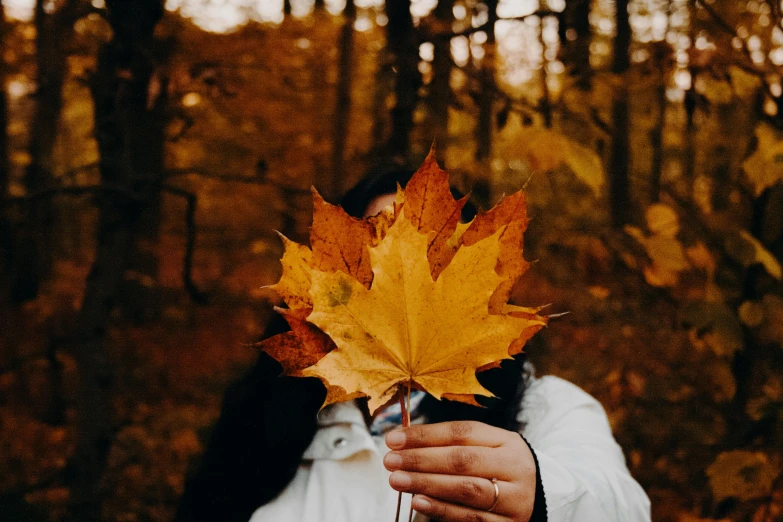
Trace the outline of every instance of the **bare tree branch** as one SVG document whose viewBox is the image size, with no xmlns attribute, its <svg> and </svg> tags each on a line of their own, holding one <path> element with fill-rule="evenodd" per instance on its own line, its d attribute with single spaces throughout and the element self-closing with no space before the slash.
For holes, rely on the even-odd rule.
<svg viewBox="0 0 783 522">
<path fill-rule="evenodd" d="M 199 290 L 192 279 L 192 263 L 195 244 L 196 230 L 195 216 L 197 200 L 196 195 L 182 189 L 166 185 L 161 185 L 160 190 L 184 198 L 187 204 L 186 213 L 186 223 L 187 231 L 186 248 L 183 271 L 183 284 L 185 289 L 194 301 L 201 303 L 206 303 L 206 294 Z M 39 191 L 25 196 L 6 198 L 5 202 L 9 204 L 21 204 L 30 203 L 40 200 L 60 196 L 77 196 L 111 194 L 116 196 L 120 196 L 132 202 L 142 203 L 143 199 L 140 194 L 120 186 L 101 185 L 65 187 L 61 186 Z"/>
<path fill-rule="evenodd" d="M 185 289 L 194 301 L 203 304 L 207 302 L 207 295 L 199 290 L 192 279 L 192 268 L 196 234 L 196 227 L 195 216 L 197 204 L 197 195 L 182 189 L 168 185 L 161 185 L 161 190 L 184 199 L 186 203 L 186 223 L 187 231 L 186 248 L 183 263 L 183 284 Z"/>
<path fill-rule="evenodd" d="M 23 196 L 6 198 L 5 201 L 10 204 L 16 204 L 29 203 L 62 195 L 71 196 L 77 196 L 107 194 L 111 194 L 124 197 L 129 200 L 141 203 L 142 199 L 139 194 L 124 187 L 104 184 L 99 185 L 64 187 L 60 186 L 42 190 Z"/>
<path fill-rule="evenodd" d="M 238 174 L 220 174 L 211 172 L 198 168 L 184 168 L 180 169 L 172 169 L 166 171 L 164 177 L 169 179 L 181 176 L 192 175 L 197 175 L 204 178 L 214 179 L 227 182 L 235 182 L 251 184 L 267 184 L 268 182 L 264 176 L 251 177 L 246 175 Z"/>
</svg>

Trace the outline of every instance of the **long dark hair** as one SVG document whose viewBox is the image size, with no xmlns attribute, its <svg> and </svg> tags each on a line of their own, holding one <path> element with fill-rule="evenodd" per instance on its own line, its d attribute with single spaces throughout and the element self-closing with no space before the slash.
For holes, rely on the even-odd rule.
<svg viewBox="0 0 783 522">
<path fill-rule="evenodd" d="M 246 376 L 231 386 L 225 396 L 220 416 L 214 428 L 198 469 L 188 480 L 174 522 L 189 522 L 204 521 L 247 522 L 255 510 L 275 498 L 293 479 L 304 451 L 311 442 L 317 429 L 316 415 L 325 397 L 325 389 L 318 379 L 281 376 L 282 366 L 265 353 L 261 353 L 257 363 Z M 516 419 L 525 385 L 522 368 L 525 355 L 521 354 L 512 360 L 504 360 L 500 367 L 481 372 L 477 376 L 480 383 L 498 398 L 477 398 L 484 408 L 448 401 L 439 401 L 427 395 L 419 408 L 430 423 L 454 420 L 473 420 L 515 431 L 519 429 Z M 414 170 L 382 167 L 372 171 L 343 197 L 342 206 L 352 216 L 361 218 L 369 204 L 377 197 L 396 192 L 397 183 L 404 187 L 413 174 Z M 264 334 L 265 338 L 285 331 L 288 325 L 275 314 Z M 477 209 L 468 203 L 463 210 L 463 219 L 467 221 L 474 217 Z M 456 197 L 462 196 L 454 189 Z"/>
</svg>

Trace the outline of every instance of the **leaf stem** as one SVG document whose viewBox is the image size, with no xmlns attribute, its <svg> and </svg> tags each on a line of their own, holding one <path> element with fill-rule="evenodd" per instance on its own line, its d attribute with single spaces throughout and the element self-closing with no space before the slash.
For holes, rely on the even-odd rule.
<svg viewBox="0 0 783 522">
<path fill-rule="evenodd" d="M 408 427 L 410 424 L 410 407 L 412 383 L 410 379 L 405 385 L 398 388 L 398 397 L 401 410 L 401 415 L 402 427 Z M 398 498 L 395 518 L 395 522 L 399 522 L 401 507 L 402 492 L 398 492 Z M 409 512 L 408 522 L 411 522 L 413 517 L 413 512 L 412 501 Z"/>
<path fill-rule="evenodd" d="M 398 395 L 401 412 L 402 426 L 407 428 L 409 419 L 407 417 L 407 411 L 405 401 L 405 390 L 401 385 L 398 389 Z M 395 522 L 399 522 L 400 518 L 402 492 L 398 492 L 398 498 L 395 518 Z"/>
<path fill-rule="evenodd" d="M 407 383 L 407 406 L 405 410 L 405 416 L 403 419 L 403 426 L 410 426 L 410 415 L 411 393 L 411 379 Z M 413 495 L 412 494 L 409 513 L 408 522 L 412 522 L 413 514 L 412 499 Z"/>
<path fill-rule="evenodd" d="M 410 426 L 410 422 L 411 420 L 410 415 L 411 393 L 411 382 L 410 379 L 407 383 L 407 405 L 405 410 L 406 416 L 402 426 L 406 427 Z"/>
</svg>

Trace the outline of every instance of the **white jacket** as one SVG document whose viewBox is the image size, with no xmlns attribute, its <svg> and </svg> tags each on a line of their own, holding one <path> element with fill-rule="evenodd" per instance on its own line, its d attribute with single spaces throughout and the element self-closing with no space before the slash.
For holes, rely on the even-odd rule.
<svg viewBox="0 0 783 522">
<path fill-rule="evenodd" d="M 549 522 L 650 522 L 650 505 L 648 497 L 627 469 L 622 451 L 614 439 L 605 413 L 599 402 L 575 385 L 553 376 L 529 380 L 518 419 L 524 423 L 523 435 L 536 454 L 545 495 Z M 382 465 L 382 458 L 388 450 L 382 438 L 370 436 L 357 405 L 349 402 L 328 407 L 319 414 L 319 428 L 292 482 L 276 499 L 256 510 L 249 522 L 283 521 L 305 522 L 387 522 L 394 517 L 398 495 L 388 483 L 389 472 Z M 402 513 L 407 516 L 411 495 L 403 495 Z"/>
</svg>

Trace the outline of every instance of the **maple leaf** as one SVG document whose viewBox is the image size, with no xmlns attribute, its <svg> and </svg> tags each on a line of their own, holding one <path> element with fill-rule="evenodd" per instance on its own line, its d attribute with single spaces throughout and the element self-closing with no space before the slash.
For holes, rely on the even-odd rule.
<svg viewBox="0 0 783 522">
<path fill-rule="evenodd" d="M 495 270 L 504 280 L 495 291 L 489 304 L 491 313 L 497 313 L 508 300 L 513 286 L 529 267 L 529 263 L 523 258 L 523 236 L 528 224 L 524 194 L 521 191 L 505 198 L 487 213 L 479 214 L 469 225 L 460 238 L 460 244 L 471 245 L 487 237 L 502 228 L 499 239 L 500 249 Z"/>
<path fill-rule="evenodd" d="M 313 312 L 307 319 L 331 337 L 338 347 L 302 373 L 320 377 L 330 384 L 342 386 L 348 393 L 361 391 L 369 395 L 371 412 L 386 403 L 396 393 L 398 384 L 410 381 L 437 398 L 449 394 L 493 396 L 477 380 L 475 373 L 478 368 L 498 360 L 510 358 L 509 347 L 526 329 L 543 326 L 543 321 L 514 316 L 510 314 L 494 315 L 488 312 L 490 297 L 503 278 L 494 271 L 500 248 L 499 238 L 501 231 L 470 246 L 462 246 L 437 279 L 433 280 L 425 255 L 430 239 L 415 229 L 411 221 L 403 218 L 397 220 L 377 247 L 370 249 L 374 277 L 372 287 L 368 290 L 357 281 L 341 272 L 312 271 Z"/>
<path fill-rule="evenodd" d="M 405 206 L 407 218 L 418 231 L 427 235 L 427 256 L 433 277 L 437 278 L 453 256 L 456 249 L 448 244 L 457 227 L 467 196 L 457 201 L 453 198 L 448 181 L 448 175 L 437 164 L 434 146 L 422 165 L 412 177 L 403 193 L 398 192 L 397 204 Z"/>
<path fill-rule="evenodd" d="M 366 246 L 377 244 L 384 236 L 394 218 L 393 210 L 381 212 L 376 216 L 363 220 L 351 217 L 340 207 L 327 202 L 313 189 L 314 208 L 311 235 L 312 249 L 292 241 L 280 234 L 284 247 L 284 254 L 281 261 L 283 272 L 279 282 L 270 287 L 281 296 L 289 308 L 274 307 L 289 324 L 291 331 L 270 338 L 258 343 L 261 349 L 280 362 L 285 375 L 303 377 L 302 369 L 314 364 L 336 346 L 325 333 L 304 319 L 312 312 L 312 299 L 310 293 L 312 269 L 316 266 L 323 270 L 340 270 L 369 287 L 372 278 Z M 327 390 L 326 403 L 340 402 L 362 396 L 359 392 L 347 394 L 341 387 L 325 383 Z"/>
<path fill-rule="evenodd" d="M 284 254 L 281 260 L 283 271 L 280 281 L 269 288 L 276 291 L 291 309 L 301 309 L 312 308 L 312 301 L 309 293 L 310 285 L 310 271 L 316 266 L 325 271 L 341 270 L 354 277 L 368 288 L 372 278 L 367 251 L 367 246 L 375 245 L 381 240 L 394 218 L 393 210 L 384 211 L 375 216 L 362 220 L 351 217 L 340 207 L 327 202 L 313 189 L 314 208 L 311 235 L 312 249 L 292 241 L 280 234 L 284 247 Z"/>
<path fill-rule="evenodd" d="M 524 308 L 506 304 L 512 287 L 529 265 L 522 256 L 522 240 L 528 221 L 522 192 L 503 199 L 496 207 L 465 224 L 458 222 L 466 199 L 455 200 L 450 191 L 447 173 L 439 168 L 433 150 L 402 192 L 400 188 L 394 205 L 375 216 L 361 220 L 348 216 L 341 207 L 328 204 L 313 190 L 314 212 L 310 249 L 284 238 L 283 275 L 274 287 L 291 310 L 279 309 L 291 326 L 291 331 L 261 342 L 262 349 L 281 362 L 286 375 L 319 377 L 328 388 L 326 404 L 367 395 L 373 411 L 390 400 L 403 383 L 423 389 L 436 397 L 477 404 L 473 395 L 492 396 L 476 379 L 476 372 L 492 367 L 522 351 L 525 342 L 547 322 L 537 308 Z"/>
<path fill-rule="evenodd" d="M 291 331 L 274 336 L 260 343 L 262 350 L 274 358 L 281 364 L 284 374 L 297 377 L 307 377 L 303 370 L 316 363 L 324 356 L 335 348 L 334 342 L 325 334 L 315 326 L 304 319 L 311 313 L 311 309 L 292 310 L 275 307 L 275 311 L 281 314 L 290 326 Z M 347 393 L 342 387 L 325 383 L 327 391 L 325 402 L 327 404 L 349 400 L 363 396 L 362 392 Z"/>
<path fill-rule="evenodd" d="M 263 343 L 263 349 L 280 363 L 285 374 L 295 376 L 304 376 L 302 370 L 315 364 L 335 347 L 331 339 L 312 324 L 306 321 L 306 317 L 312 312 L 306 309 L 292 310 L 275 307 L 275 311 L 282 315 L 290 327 L 291 331 L 272 337 L 268 341 Z M 304 349 L 305 345 L 311 349 Z"/>
<path fill-rule="evenodd" d="M 281 240 L 284 244 L 284 253 L 281 261 L 283 272 L 280 280 L 270 288 L 277 292 L 291 309 L 301 309 L 312 308 L 312 301 L 309 294 L 310 284 L 310 273 L 313 255 L 311 250 L 307 246 L 301 245 L 288 239 L 280 233 Z"/>
</svg>

